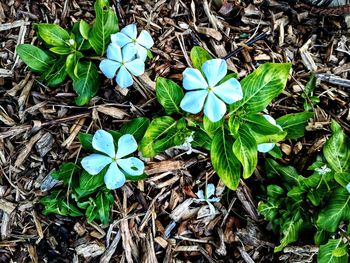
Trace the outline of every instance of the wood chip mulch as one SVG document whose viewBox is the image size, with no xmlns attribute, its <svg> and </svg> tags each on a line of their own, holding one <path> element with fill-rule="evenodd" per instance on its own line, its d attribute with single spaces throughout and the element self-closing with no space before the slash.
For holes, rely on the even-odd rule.
<svg viewBox="0 0 350 263">
<path fill-rule="evenodd" d="M 208 153 L 197 151 L 188 155 L 177 149 L 172 149 L 147 162 L 149 178 L 137 183 L 127 183 L 125 187 L 114 192 L 115 200 L 111 225 L 105 226 L 87 222 L 82 218 L 61 217 L 56 215 L 42 216 L 38 199 L 47 194 L 48 175 L 63 162 L 76 160 L 80 154 L 80 145 L 76 137 L 79 132 L 93 132 L 100 128 L 117 130 L 121 124 L 136 116 L 152 117 L 160 108 L 155 99 L 154 82 L 157 76 L 167 77 L 181 83 L 182 71 L 191 65 L 188 53 L 194 45 L 201 45 L 215 57 L 223 57 L 243 44 L 249 39 L 262 32 L 270 32 L 268 37 L 244 49 L 228 61 L 229 69 L 238 72 L 240 79 L 265 62 L 293 62 L 293 72 L 284 93 L 267 109 L 275 118 L 287 113 L 303 111 L 303 100 L 300 96 L 312 70 L 324 74 L 331 74 L 344 80 L 350 79 L 350 41 L 346 21 L 349 17 L 316 15 L 301 5 L 294 5 L 292 1 L 224 1 L 224 5 L 216 6 L 220 1 L 197 0 L 121 1 L 112 2 L 120 18 L 120 27 L 134 22 L 151 33 L 155 41 L 152 51 L 155 57 L 148 64 L 146 72 L 126 94 L 106 79 L 97 96 L 87 106 L 76 107 L 70 81 L 55 89 L 47 89 L 37 76 L 29 71 L 16 55 L 15 46 L 21 43 L 38 43 L 32 24 L 41 22 L 57 23 L 66 28 L 79 19 L 93 21 L 93 0 L 62 0 L 48 1 L 9 0 L 0 2 L 0 231 L 0 262 L 278 262 L 310 262 L 316 258 L 317 248 L 304 246 L 287 247 L 283 253 L 274 254 L 273 249 L 278 241 L 256 210 L 256 193 L 264 173 L 260 164 L 252 179 L 242 182 L 237 192 L 228 191 L 219 181 L 211 166 Z M 335 118 L 349 135 L 350 131 L 349 87 L 336 85 L 319 80 L 315 92 L 321 101 L 315 109 L 315 120 L 308 125 L 306 137 L 299 141 L 284 141 L 281 145 L 285 162 L 303 169 L 321 148 L 328 133 L 329 118 Z M 204 189 L 206 180 L 216 186 L 216 194 L 222 201 L 215 203 L 216 213 L 210 216 L 207 204 L 195 202 L 196 192 Z"/>
</svg>

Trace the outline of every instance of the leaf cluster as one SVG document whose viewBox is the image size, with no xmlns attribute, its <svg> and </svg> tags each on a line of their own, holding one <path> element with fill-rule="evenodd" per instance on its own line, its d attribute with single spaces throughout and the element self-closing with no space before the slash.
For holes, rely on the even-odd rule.
<svg viewBox="0 0 350 263">
<path fill-rule="evenodd" d="M 284 166 L 271 159 L 266 159 L 265 167 L 268 178 L 276 183 L 270 184 L 266 187 L 266 196 L 263 197 L 264 200 L 259 202 L 258 211 L 271 223 L 273 230 L 280 234 L 281 238 L 279 246 L 275 248 L 275 252 L 281 251 L 286 245 L 298 241 L 301 235 L 306 232 L 314 234 L 314 243 L 320 247 L 318 258 L 318 262 L 348 262 L 348 242 L 346 243 L 344 236 L 349 235 L 349 231 L 350 211 L 350 194 L 346 188 L 350 181 L 350 139 L 346 137 L 339 124 L 334 121 L 331 124 L 332 135 L 325 144 L 323 150 L 323 155 L 319 156 L 317 161 L 308 168 L 313 173 L 307 177 L 299 174 L 296 169 L 291 166 Z M 344 228 L 344 223 L 349 225 L 347 230 L 337 232 Z"/>
<path fill-rule="evenodd" d="M 61 84 L 66 80 L 67 76 L 73 80 L 73 89 L 78 95 L 75 100 L 76 104 L 80 106 L 88 103 L 93 96 L 97 93 L 100 84 L 98 70 L 97 66 L 92 58 L 101 56 L 105 53 L 110 40 L 110 35 L 118 31 L 118 20 L 114 11 L 109 5 L 109 0 L 96 0 L 94 7 L 96 17 L 94 21 L 91 25 L 83 20 L 74 23 L 72 28 L 69 30 L 64 29 L 58 25 L 45 23 L 36 24 L 35 27 L 38 37 L 44 43 L 40 47 L 29 44 L 21 44 L 17 46 L 16 51 L 19 56 L 27 65 L 31 70 L 40 74 L 47 87 L 55 87 Z"/>
</svg>

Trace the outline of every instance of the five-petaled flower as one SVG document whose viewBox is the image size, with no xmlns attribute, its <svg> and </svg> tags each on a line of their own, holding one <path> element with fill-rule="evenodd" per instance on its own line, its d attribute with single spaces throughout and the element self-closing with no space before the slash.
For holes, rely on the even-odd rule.
<svg viewBox="0 0 350 263">
<path fill-rule="evenodd" d="M 143 74 L 145 69 L 144 61 L 136 57 L 134 49 L 131 47 L 125 46 L 123 49 L 115 43 L 111 43 L 107 49 L 107 59 L 102 60 L 99 66 L 104 75 L 111 80 L 116 74 L 116 81 L 118 85 L 122 88 L 127 88 L 133 84 L 133 80 L 132 75 L 139 76 Z"/>
<path fill-rule="evenodd" d="M 106 185 L 108 189 L 115 189 L 123 186 L 126 180 L 125 174 L 132 176 L 138 176 L 143 174 L 144 170 L 144 163 L 136 157 L 122 158 L 129 155 L 137 150 L 137 143 L 132 135 L 128 134 L 123 135 L 119 138 L 117 151 L 115 151 L 113 136 L 109 133 L 103 130 L 98 130 L 93 137 L 92 144 L 93 148 L 103 154 L 94 153 L 82 159 L 81 163 L 83 168 L 91 175 L 96 175 L 102 171 L 107 166 L 109 166 L 105 174 L 104 179 Z"/>
<path fill-rule="evenodd" d="M 226 112 L 226 104 L 231 104 L 242 99 L 243 95 L 240 83 L 235 78 L 231 78 L 219 85 L 217 84 L 227 75 L 227 65 L 224 59 L 213 59 L 205 62 L 201 68 L 205 78 L 198 69 L 188 68 L 183 72 L 183 87 L 189 91 L 185 95 L 180 104 L 180 106 L 184 111 L 196 114 L 200 112 L 204 105 L 204 113 L 210 121 L 215 122 L 219 121 L 223 117 Z"/>
<path fill-rule="evenodd" d="M 268 152 L 274 148 L 276 144 L 274 143 L 260 143 L 262 144 L 258 144 L 257 148 L 259 152 L 263 153 L 267 153 Z M 282 127 L 276 123 L 275 119 L 269 115 L 265 115 L 267 114 L 263 115 L 267 121 L 274 125 L 278 127 L 282 130 Z"/>
<path fill-rule="evenodd" d="M 111 41 L 116 44 L 122 48 L 124 47 L 128 47 L 132 49 L 137 56 L 139 58 L 145 61 L 147 57 L 147 50 L 151 48 L 154 44 L 154 42 L 149 32 L 148 32 L 144 30 L 141 31 L 138 37 L 137 36 L 137 29 L 136 24 L 130 24 L 122 29 L 121 32 L 116 33 L 111 35 Z"/>
</svg>

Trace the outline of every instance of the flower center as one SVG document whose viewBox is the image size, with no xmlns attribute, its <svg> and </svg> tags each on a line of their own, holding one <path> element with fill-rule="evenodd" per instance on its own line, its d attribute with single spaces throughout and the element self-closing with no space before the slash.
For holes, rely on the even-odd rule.
<svg viewBox="0 0 350 263">
<path fill-rule="evenodd" d="M 132 39 L 132 43 L 134 43 L 135 44 L 137 40 L 136 39 Z"/>
<path fill-rule="evenodd" d="M 209 86 L 207 89 L 209 92 L 214 90 L 213 89 L 213 88 Z"/>
</svg>

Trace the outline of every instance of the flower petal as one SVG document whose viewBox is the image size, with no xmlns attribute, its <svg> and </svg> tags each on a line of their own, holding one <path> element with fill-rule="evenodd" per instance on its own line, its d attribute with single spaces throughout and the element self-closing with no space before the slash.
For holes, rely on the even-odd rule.
<svg viewBox="0 0 350 263">
<path fill-rule="evenodd" d="M 122 169 L 124 171 L 128 174 L 132 176 L 135 176 L 142 175 L 144 171 L 144 163 L 139 159 L 135 157 L 129 157 L 131 158 L 123 159 L 117 159 L 117 163 Z"/>
<path fill-rule="evenodd" d="M 213 88 L 213 92 L 222 100 L 227 104 L 231 104 L 242 99 L 243 97 L 243 93 L 239 81 L 234 78 L 231 78 L 220 85 Z"/>
<path fill-rule="evenodd" d="M 136 45 L 134 43 L 130 43 L 128 44 L 122 48 L 122 54 L 123 60 L 124 62 L 128 62 L 136 58 L 137 52 Z"/>
<path fill-rule="evenodd" d="M 136 151 L 138 146 L 136 141 L 132 135 L 130 134 L 126 134 L 122 136 L 121 136 L 118 141 L 118 148 L 117 153 L 116 155 L 117 159 L 122 158 Z"/>
<path fill-rule="evenodd" d="M 126 35 L 130 38 L 132 39 L 136 39 L 137 35 L 137 29 L 136 24 L 131 24 L 127 26 L 122 29 L 121 32 L 122 33 Z"/>
<path fill-rule="evenodd" d="M 349 182 L 346 186 L 347 191 L 350 193 L 350 184 Z"/>
<path fill-rule="evenodd" d="M 104 177 L 104 181 L 106 185 L 107 188 L 111 190 L 119 188 L 125 184 L 126 180 L 125 175 L 120 170 L 117 165 L 116 162 L 112 162 L 109 167 Z"/>
<path fill-rule="evenodd" d="M 208 92 L 207 90 L 199 90 L 195 91 L 187 92 L 181 101 L 180 106 L 184 111 L 189 112 L 193 114 L 197 114 L 198 113 L 202 110 L 203 106 L 204 103 L 207 96 Z"/>
<path fill-rule="evenodd" d="M 143 74 L 145 70 L 145 66 L 144 62 L 140 59 L 135 59 L 129 62 L 125 63 L 125 66 L 129 72 L 135 76 L 139 76 Z"/>
<path fill-rule="evenodd" d="M 138 59 L 139 58 L 143 61 L 145 61 L 147 57 L 147 49 L 139 44 L 137 42 L 135 45 L 137 52 Z"/>
<path fill-rule="evenodd" d="M 188 68 L 187 67 L 183 73 L 183 85 L 184 89 L 189 90 L 207 89 L 209 85 L 201 73 L 198 69 Z"/>
<path fill-rule="evenodd" d="M 118 62 L 111 60 L 107 59 L 103 59 L 105 60 L 102 60 L 99 66 L 99 67 L 102 72 L 107 78 L 112 79 L 115 75 L 118 69 L 120 68 L 121 64 Z"/>
<path fill-rule="evenodd" d="M 276 125 L 276 121 L 272 116 L 265 114 L 262 116 L 270 123 L 274 125 Z"/>
<path fill-rule="evenodd" d="M 123 47 L 127 44 L 132 42 L 132 39 L 123 33 L 119 32 L 115 34 L 112 34 L 111 37 L 111 42 L 115 44 L 116 44 L 122 48 Z"/>
<path fill-rule="evenodd" d="M 111 134 L 105 131 L 100 129 L 101 130 L 97 130 L 94 135 L 92 141 L 92 145 L 95 150 L 99 151 L 108 155 L 109 157 L 114 158 L 115 156 L 115 149 L 113 137 Z"/>
<path fill-rule="evenodd" d="M 96 175 L 102 171 L 104 167 L 105 167 L 113 161 L 112 158 L 109 157 L 104 155 L 98 154 L 92 154 L 86 157 L 85 157 L 81 160 L 81 164 L 85 171 L 86 170 L 89 174 L 94 175 Z"/>
<path fill-rule="evenodd" d="M 258 144 L 257 146 L 258 152 L 265 153 L 269 152 L 270 151 L 275 147 L 275 143 L 261 143 L 263 144 Z"/>
<path fill-rule="evenodd" d="M 204 114 L 208 117 L 210 121 L 215 122 L 219 121 L 224 115 L 226 112 L 226 104 L 217 97 L 216 96 L 213 92 L 209 92 L 207 99 L 204 106 Z"/>
<path fill-rule="evenodd" d="M 118 44 L 110 43 L 107 49 L 107 58 L 111 60 L 113 60 L 118 62 L 122 62 L 122 54 L 120 46 L 116 45 Z"/>
<path fill-rule="evenodd" d="M 150 49 L 154 44 L 154 42 L 150 33 L 145 30 L 142 30 L 139 35 L 137 39 L 137 43 L 138 43 L 144 47 L 148 49 Z"/>
<path fill-rule="evenodd" d="M 208 184 L 207 187 L 206 191 L 207 197 L 208 199 L 215 194 L 215 188 L 214 184 Z"/>
<path fill-rule="evenodd" d="M 213 59 L 205 62 L 202 66 L 202 70 L 207 80 L 210 87 L 214 87 L 217 83 L 225 77 L 227 73 L 227 65 L 225 60 L 221 59 Z"/>
<path fill-rule="evenodd" d="M 196 194 L 199 199 L 203 199 L 203 201 L 205 197 L 204 194 L 203 190 L 199 190 Z"/>
<path fill-rule="evenodd" d="M 126 88 L 132 85 L 133 83 L 133 79 L 131 75 L 125 67 L 126 66 L 121 66 L 119 71 L 116 77 L 116 81 L 118 85 L 122 88 Z"/>
</svg>

